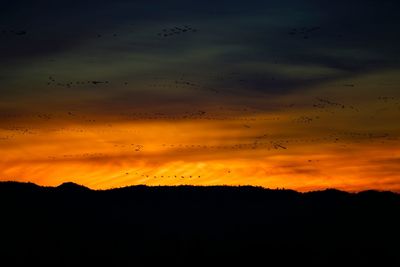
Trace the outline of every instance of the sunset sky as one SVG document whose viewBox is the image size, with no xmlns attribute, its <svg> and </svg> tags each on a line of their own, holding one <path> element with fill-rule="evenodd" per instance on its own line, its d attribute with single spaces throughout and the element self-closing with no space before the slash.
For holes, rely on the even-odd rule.
<svg viewBox="0 0 400 267">
<path fill-rule="evenodd" d="M 139 184 L 154 185 L 252 185 L 273 188 L 287 188 L 304 191 L 332 188 L 354 191 L 372 189 L 400 191 L 400 22 L 398 1 L 332 1 L 328 2 L 297 0 L 263 1 L 146 1 L 101 0 L 97 1 L 4 1 L 0 11 L 0 181 L 21 181 L 53 186 L 70 181 L 96 189 L 102 189 Z"/>
</svg>

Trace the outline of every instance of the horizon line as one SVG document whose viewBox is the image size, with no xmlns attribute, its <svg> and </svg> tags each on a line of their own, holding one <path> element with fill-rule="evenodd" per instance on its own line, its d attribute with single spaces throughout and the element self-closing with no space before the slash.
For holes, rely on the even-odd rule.
<svg viewBox="0 0 400 267">
<path fill-rule="evenodd" d="M 181 187 L 204 188 L 237 188 L 244 187 L 269 191 L 290 191 L 295 192 L 301 194 L 317 192 L 336 191 L 345 193 L 350 194 L 357 194 L 365 192 L 391 193 L 398 195 L 400 195 L 400 192 L 388 190 L 370 189 L 350 191 L 343 190 L 338 188 L 328 187 L 323 189 L 304 191 L 299 191 L 294 189 L 281 187 L 272 188 L 254 185 L 228 185 L 224 184 L 218 185 L 190 185 L 186 184 L 176 185 L 157 185 L 135 184 L 118 187 L 114 187 L 105 189 L 94 189 L 84 185 L 69 181 L 64 182 L 56 186 L 42 185 L 33 182 L 27 181 L 3 180 L 5 181 L 0 181 L 0 186 L 3 184 L 25 184 L 34 185 L 41 188 L 47 188 L 54 189 L 69 185 L 84 188 L 91 191 L 100 192 L 108 191 L 138 187 L 155 188 L 177 188 Z"/>
</svg>

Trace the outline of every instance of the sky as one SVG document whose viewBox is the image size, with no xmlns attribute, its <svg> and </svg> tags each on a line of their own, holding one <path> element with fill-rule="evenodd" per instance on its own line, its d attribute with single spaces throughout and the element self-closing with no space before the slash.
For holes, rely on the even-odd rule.
<svg viewBox="0 0 400 267">
<path fill-rule="evenodd" d="M 3 1 L 0 16 L 0 180 L 30 182 L 52 186 L 71 181 L 96 189 L 102 189 L 141 184 L 152 185 L 249 185 L 305 191 L 332 188 L 353 191 L 372 189 L 400 191 L 400 43 L 398 11 L 400 7 L 399 1 L 332 1 L 328 2 L 298 0 L 262 1 L 99 1 Z"/>
</svg>

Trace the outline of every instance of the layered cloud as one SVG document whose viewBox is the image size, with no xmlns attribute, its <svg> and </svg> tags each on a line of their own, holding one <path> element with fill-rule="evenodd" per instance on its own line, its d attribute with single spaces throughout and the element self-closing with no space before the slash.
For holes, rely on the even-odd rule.
<svg viewBox="0 0 400 267">
<path fill-rule="evenodd" d="M 399 3 L 395 1 L 338 1 L 322 4 L 318 1 L 252 1 L 246 4 L 235 1 L 198 1 L 190 3 L 182 1 L 104 1 L 39 1 L 9 1 L 3 4 L 0 19 L 0 113 L 1 179 L 32 180 L 47 184 L 73 179 L 75 174 L 87 184 L 100 188 L 134 183 L 163 184 L 193 183 L 198 184 L 251 184 L 267 186 L 284 185 L 303 190 L 333 186 L 353 190 L 374 187 L 398 190 L 396 170 L 399 129 L 396 123 L 399 116 L 400 100 L 399 87 L 400 39 L 397 33 Z M 369 155 L 367 159 L 352 160 L 341 154 L 354 152 L 354 157 Z M 176 176 L 197 176 L 197 180 L 175 180 Z M 162 176 L 171 176 L 163 182 L 149 178 Z M 232 166 L 228 176 L 226 168 Z"/>
</svg>

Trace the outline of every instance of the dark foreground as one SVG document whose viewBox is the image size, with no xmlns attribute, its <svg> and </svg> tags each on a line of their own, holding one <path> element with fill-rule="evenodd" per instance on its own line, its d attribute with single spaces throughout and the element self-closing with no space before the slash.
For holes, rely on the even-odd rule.
<svg viewBox="0 0 400 267">
<path fill-rule="evenodd" d="M 240 264 L 244 266 L 331 266 L 400 266 L 400 194 L 370 191 L 354 194 L 331 190 L 303 194 L 285 190 L 271 190 L 249 187 L 147 187 L 141 186 L 105 191 L 94 191 L 72 184 L 65 184 L 56 188 L 44 188 L 32 184 L 0 183 L 1 231 L 0 266 L 145 266 L 150 265 L 167 266 L 199 266 Z"/>
</svg>

